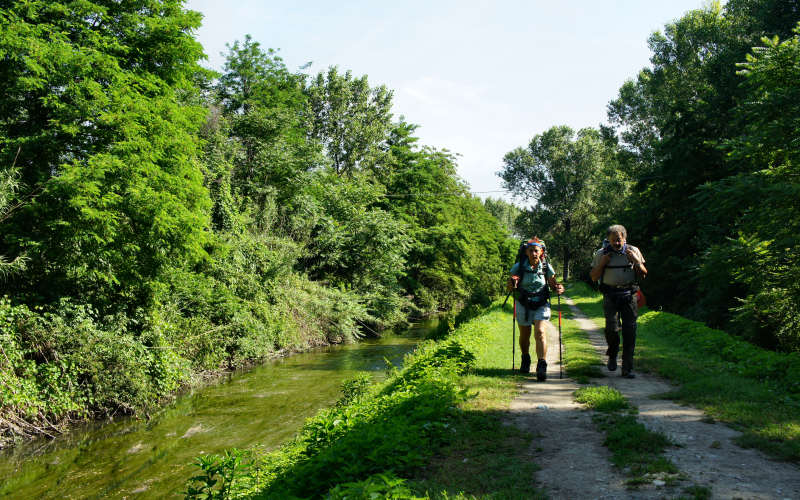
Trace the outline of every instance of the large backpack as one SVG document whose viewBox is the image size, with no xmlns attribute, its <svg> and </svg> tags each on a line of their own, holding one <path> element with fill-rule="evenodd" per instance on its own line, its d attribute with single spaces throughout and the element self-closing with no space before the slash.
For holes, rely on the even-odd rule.
<svg viewBox="0 0 800 500">
<path fill-rule="evenodd" d="M 543 271 L 537 272 L 541 275 L 545 276 L 545 283 L 541 290 L 534 293 L 529 292 L 522 288 L 515 289 L 515 299 L 518 300 L 525 310 L 525 320 L 529 321 L 529 314 L 531 310 L 536 310 L 549 302 L 550 296 L 550 290 L 546 283 L 547 258 L 546 247 L 542 241 L 543 251 L 541 261 Z M 523 241 L 520 245 L 518 252 L 517 259 L 519 278 L 520 285 L 524 278 L 524 274 L 528 271 L 524 262 L 529 260 L 525 251 L 528 241 Z"/>
<path fill-rule="evenodd" d="M 604 284 L 602 280 L 605 273 L 601 274 L 599 281 L 599 289 L 602 293 L 610 295 L 613 300 L 626 301 L 630 295 L 635 295 L 637 303 L 637 307 L 643 307 L 646 303 L 646 298 L 640 288 L 638 280 L 638 275 L 634 272 L 635 279 L 630 289 L 623 291 L 618 291 Z M 633 270 L 633 264 L 629 261 L 627 264 L 614 266 L 610 265 L 606 265 L 606 269 L 625 268 L 629 268 Z M 609 245 L 608 239 L 604 239 L 602 245 L 602 249 L 606 249 Z"/>
</svg>

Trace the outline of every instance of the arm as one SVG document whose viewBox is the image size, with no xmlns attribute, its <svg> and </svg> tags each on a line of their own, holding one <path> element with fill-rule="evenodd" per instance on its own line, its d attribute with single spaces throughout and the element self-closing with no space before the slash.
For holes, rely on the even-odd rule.
<svg viewBox="0 0 800 500">
<path fill-rule="evenodd" d="M 644 264 L 644 260 L 640 253 L 636 252 L 629 248 L 626 253 L 629 260 L 634 266 L 634 270 L 638 276 L 642 279 L 646 278 L 648 272 Z"/>
<path fill-rule="evenodd" d="M 555 275 L 553 275 L 549 277 L 548 282 L 553 291 L 554 291 L 559 295 L 560 295 L 564 292 L 564 288 L 562 284 L 558 283 L 555 277 Z"/>
</svg>

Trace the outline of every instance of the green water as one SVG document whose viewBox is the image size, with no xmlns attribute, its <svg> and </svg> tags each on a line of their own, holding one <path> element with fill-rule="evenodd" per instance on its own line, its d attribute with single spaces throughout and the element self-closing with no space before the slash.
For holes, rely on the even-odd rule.
<svg viewBox="0 0 800 500">
<path fill-rule="evenodd" d="M 0 454 L 0 497 L 27 499 L 66 498 L 179 498 L 186 480 L 200 470 L 191 465 L 197 455 L 220 452 L 228 448 L 275 447 L 293 436 L 307 418 L 335 402 L 340 396 L 340 385 L 343 380 L 363 371 L 371 372 L 376 380 L 385 377 L 385 357 L 397 365 L 431 325 L 423 325 L 400 335 L 390 335 L 346 346 L 334 346 L 273 361 L 248 371 L 231 375 L 225 381 L 193 391 L 159 412 L 148 421 L 126 418 L 100 424 L 85 425 L 53 440 L 35 440 Z"/>
</svg>

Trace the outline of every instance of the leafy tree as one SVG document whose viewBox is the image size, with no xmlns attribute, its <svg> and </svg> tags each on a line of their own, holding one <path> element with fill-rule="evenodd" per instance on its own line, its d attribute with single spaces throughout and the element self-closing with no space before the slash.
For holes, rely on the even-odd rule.
<svg viewBox="0 0 800 500">
<path fill-rule="evenodd" d="M 479 201 L 469 195 L 466 184 L 458 177 L 455 156 L 445 150 L 417 146 L 418 139 L 413 135 L 416 125 L 401 121 L 394 126 L 387 140 L 388 158 L 379 166 L 378 177 L 386 187 L 385 208 L 407 224 L 411 242 L 406 273 L 403 280 L 404 287 L 415 299 L 417 305 L 425 312 L 454 308 L 470 303 L 485 302 L 499 293 L 513 252 L 509 249 L 507 236 L 500 224 Z"/>
<path fill-rule="evenodd" d="M 15 198 L 16 194 L 19 189 L 18 172 L 13 168 L 0 171 L 0 220 L 4 220 L 8 218 L 15 207 L 11 205 L 11 200 Z M 0 255 L 0 276 L 8 276 L 9 274 L 24 271 L 27 258 L 24 254 L 17 256 L 10 261 L 4 256 Z"/>
<path fill-rule="evenodd" d="M 203 121 L 204 109 L 186 103 L 202 70 L 197 62 L 204 54 L 191 33 L 199 26 L 200 14 L 184 10 L 178 0 L 154 0 L 146 2 L 7 2 L 0 17 L 3 35 L 0 44 L 0 155 L 8 165 L 18 150 L 21 180 L 39 195 L 2 225 L 6 251 L 26 251 L 31 258 L 29 275 L 13 282 L 13 287 L 30 292 L 33 299 L 49 301 L 60 295 L 80 296 L 100 306 L 146 303 L 152 285 L 167 262 L 195 262 L 204 257 L 208 223 L 208 198 L 197 163 L 197 124 Z"/>
<path fill-rule="evenodd" d="M 370 88 L 366 75 L 355 79 L 350 71 L 340 74 L 336 66 L 330 68 L 326 74 L 319 73 L 306 89 L 313 116 L 312 136 L 322 143 L 336 173 L 350 175 L 357 170 L 373 168 L 382 158 L 385 150 L 384 143 L 391 128 L 391 105 L 392 93 L 383 86 Z"/>
<path fill-rule="evenodd" d="M 736 109 L 737 120 L 741 125 L 741 134 L 725 143 L 724 148 L 728 153 L 728 161 L 736 167 L 739 173 L 701 187 L 695 198 L 717 224 L 723 227 L 732 227 L 731 236 L 712 245 L 701 266 L 700 274 L 709 296 L 701 302 L 718 321 L 731 319 L 735 331 L 757 343 L 790 351 L 800 351 L 800 307 L 800 291 L 795 278 L 800 269 L 798 250 L 800 246 L 800 210 L 797 205 L 800 194 L 799 170 L 800 166 L 800 91 L 796 83 L 800 77 L 800 24 L 794 36 L 782 42 L 776 37 L 763 39 L 764 46 L 756 47 L 741 66 L 748 97 Z M 739 302 L 731 304 L 731 295 Z"/>
<path fill-rule="evenodd" d="M 365 301 L 374 321 L 382 327 L 404 321 L 408 303 L 403 300 L 400 279 L 406 270 L 406 257 L 410 243 L 405 224 L 375 204 L 384 188 L 370 179 L 369 173 L 356 173 L 352 179 L 341 177 L 332 172 L 319 172 L 309 186 L 309 192 L 317 205 L 311 241 L 308 246 L 307 268 L 314 279 L 327 281 L 335 287 L 353 290 Z"/>
<path fill-rule="evenodd" d="M 616 178 L 613 152 L 598 130 L 586 128 L 576 132 L 566 126 L 552 127 L 542 134 L 534 136 L 527 148 L 517 148 L 504 156 L 504 167 L 498 175 L 504 180 L 504 186 L 521 199 L 535 202 L 535 206 L 523 219 L 522 225 L 529 231 L 554 240 L 549 249 L 560 257 L 563 264 L 564 280 L 568 279 L 573 256 L 587 260 L 589 253 L 597 244 L 596 226 L 609 209 L 596 203 L 602 176 Z"/>
<path fill-rule="evenodd" d="M 736 66 L 764 34 L 786 34 L 791 28 L 786 21 L 797 13 L 796 3 L 779 0 L 732 0 L 725 5 L 711 4 L 704 9 L 692 11 L 649 38 L 652 67 L 643 69 L 635 80 L 626 83 L 621 89 L 619 98 L 609 104 L 609 117 L 619 132 L 623 151 L 628 155 L 637 178 L 633 194 L 625 203 L 622 219 L 631 233 L 642 239 L 652 276 L 682 275 L 682 286 L 678 293 L 669 280 L 648 280 L 648 296 L 652 304 L 660 304 L 703 319 L 708 319 L 706 310 L 697 306 L 703 298 L 695 269 L 702 253 L 730 234 L 730 221 L 711 223 L 707 213 L 686 199 L 705 183 L 715 182 L 735 174 L 740 166 L 726 160 L 725 152 L 717 146 L 740 134 L 740 125 L 734 110 L 746 97 Z"/>
<path fill-rule="evenodd" d="M 211 215 L 212 227 L 217 232 L 230 232 L 242 227 L 244 221 L 241 215 L 241 202 L 237 202 L 237 192 L 234 181 L 234 161 L 241 153 L 241 145 L 236 141 L 230 140 L 232 133 L 230 129 L 230 122 L 223 114 L 222 109 L 218 106 L 210 105 L 206 123 L 200 130 L 200 136 L 203 140 L 204 148 L 202 160 L 205 171 L 205 184 L 209 191 L 212 203 Z"/>
<path fill-rule="evenodd" d="M 304 175 L 322 162 L 318 144 L 309 139 L 310 119 L 308 101 L 304 93 L 304 75 L 290 73 L 272 48 L 265 51 L 248 35 L 242 43 L 237 42 L 230 46 L 224 70 L 216 86 L 219 103 L 223 110 L 223 119 L 228 122 L 231 136 L 235 139 L 238 149 L 232 158 L 233 168 L 231 180 L 233 190 L 239 194 L 241 203 L 252 206 L 257 214 L 263 212 L 272 198 L 280 206 L 290 205 L 303 183 Z"/>
<path fill-rule="evenodd" d="M 489 197 L 484 200 L 484 206 L 507 230 L 509 234 L 516 238 L 521 238 L 521 231 L 518 230 L 515 224 L 516 219 L 521 215 L 521 210 L 516 206 L 501 199 L 496 199 Z"/>
</svg>

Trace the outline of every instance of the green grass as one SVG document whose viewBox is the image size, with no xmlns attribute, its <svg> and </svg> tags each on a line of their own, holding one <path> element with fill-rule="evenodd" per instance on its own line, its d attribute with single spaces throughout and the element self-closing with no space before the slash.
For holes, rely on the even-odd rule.
<svg viewBox="0 0 800 500">
<path fill-rule="evenodd" d="M 632 486 L 651 481 L 646 475 L 678 475 L 678 469 L 670 460 L 663 456 L 664 450 L 672 445 L 666 436 L 661 433 L 650 431 L 636 419 L 637 408 L 631 405 L 618 390 L 605 386 L 590 386 L 579 389 L 574 393 L 576 401 L 585 405 L 596 412 L 592 419 L 597 428 L 606 434 L 604 444 L 612 453 L 612 463 L 626 473 L 630 477 L 628 484 Z"/>
<path fill-rule="evenodd" d="M 604 443 L 612 453 L 612 464 L 626 471 L 633 479 L 632 484 L 646 474 L 656 474 L 660 473 L 677 474 L 678 470 L 670 460 L 663 456 L 665 449 L 672 445 L 665 435 L 648 430 L 645 426 L 637 421 L 635 416 L 628 414 L 611 413 L 594 415 L 593 420 L 599 429 L 607 434 Z"/>
<path fill-rule="evenodd" d="M 485 314 L 460 326 L 450 338 L 456 338 L 475 355 L 475 370 L 460 378 L 460 386 L 472 396 L 459 405 L 463 411 L 453 428 L 457 430 L 454 439 L 411 484 L 414 490 L 432 498 L 457 498 L 514 499 L 545 498 L 544 494 L 534 486 L 534 476 L 537 466 L 527 453 L 533 436 L 514 427 L 503 424 L 508 406 L 517 393 L 517 385 L 523 376 L 511 371 L 511 318 L 509 306 L 504 312 L 499 304 L 494 304 Z M 519 351 L 515 362 L 519 365 Z"/>
<path fill-rule="evenodd" d="M 761 349 L 722 332 L 670 313 L 642 309 L 640 313 L 635 361 L 637 368 L 658 373 L 677 385 L 676 389 L 661 396 L 700 408 L 707 413 L 709 421 L 725 422 L 743 433 L 737 441 L 740 446 L 757 448 L 779 459 L 800 463 L 800 355 L 775 353 Z M 599 328 L 603 327 L 602 296 L 582 283 L 576 283 L 568 294 Z"/>
<path fill-rule="evenodd" d="M 621 393 L 617 390 L 607 386 L 590 386 L 579 389 L 575 393 L 575 400 L 596 411 L 605 412 L 621 411 L 631 409 L 631 406 Z"/>
<path fill-rule="evenodd" d="M 683 492 L 690 496 L 680 498 L 690 498 L 694 500 L 707 500 L 711 498 L 712 494 L 712 490 L 708 487 L 704 486 L 695 485 L 688 487 L 684 488 Z"/>
</svg>

